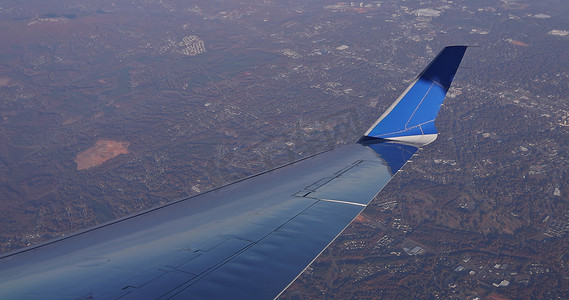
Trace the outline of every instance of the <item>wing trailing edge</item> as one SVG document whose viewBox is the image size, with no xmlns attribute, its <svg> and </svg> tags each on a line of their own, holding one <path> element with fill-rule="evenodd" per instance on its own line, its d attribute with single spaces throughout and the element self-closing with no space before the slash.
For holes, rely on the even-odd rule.
<svg viewBox="0 0 569 300">
<path fill-rule="evenodd" d="M 365 133 L 361 140 L 378 139 L 391 140 L 420 147 L 433 142 L 437 136 L 437 131 L 435 127 L 435 120 L 441 105 L 450 86 L 466 50 L 467 46 L 448 46 L 443 49 L 419 75 L 402 94 L 369 129 Z"/>
</svg>

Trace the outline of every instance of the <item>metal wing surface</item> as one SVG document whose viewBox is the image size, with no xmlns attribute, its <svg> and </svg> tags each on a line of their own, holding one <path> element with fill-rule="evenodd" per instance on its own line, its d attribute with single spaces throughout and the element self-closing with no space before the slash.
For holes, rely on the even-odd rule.
<svg viewBox="0 0 569 300">
<path fill-rule="evenodd" d="M 444 48 L 430 65 L 358 143 L 327 151 L 213 190 L 36 246 L 3 255 L 0 259 L 0 299 L 157 299 L 268 299 L 277 297 L 350 223 L 415 153 L 420 147 L 433 140 L 435 117 L 466 49 L 463 45 Z"/>
</svg>

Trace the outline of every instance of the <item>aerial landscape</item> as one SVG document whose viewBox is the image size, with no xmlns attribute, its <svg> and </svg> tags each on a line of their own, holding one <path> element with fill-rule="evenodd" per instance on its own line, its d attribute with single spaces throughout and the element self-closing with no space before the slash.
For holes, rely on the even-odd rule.
<svg viewBox="0 0 569 300">
<path fill-rule="evenodd" d="M 157 0 L 122 2 L 101 0 L 85 2 L 74 0 L 26 1 L 5 0 L 0 6 L 0 254 L 16 250 L 207 190 L 328 149 L 355 142 L 445 45 L 470 45 L 437 119 L 438 140 L 418 152 L 363 212 L 281 296 L 285 299 L 339 298 L 434 299 L 502 299 L 569 298 L 569 169 L 569 18 L 569 8 L 564 1 L 487 0 L 377 1 L 286 0 L 203 1 Z"/>
</svg>

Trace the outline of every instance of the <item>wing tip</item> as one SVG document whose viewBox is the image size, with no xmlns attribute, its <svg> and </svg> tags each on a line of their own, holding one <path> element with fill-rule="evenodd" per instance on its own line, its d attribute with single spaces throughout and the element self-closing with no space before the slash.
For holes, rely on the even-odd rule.
<svg viewBox="0 0 569 300">
<path fill-rule="evenodd" d="M 464 45 L 445 46 L 403 93 L 365 133 L 358 142 L 367 141 L 371 139 L 382 139 L 406 141 L 416 145 L 423 146 L 432 142 L 436 139 L 437 131 L 434 125 L 435 120 L 445 96 L 453 80 L 467 48 L 472 46 Z M 431 91 L 432 85 L 439 86 Z"/>
<path fill-rule="evenodd" d="M 420 74 L 418 78 L 428 79 L 438 83 L 447 90 L 449 89 L 458 68 L 466 50 L 470 46 L 460 45 L 444 47 Z"/>
</svg>

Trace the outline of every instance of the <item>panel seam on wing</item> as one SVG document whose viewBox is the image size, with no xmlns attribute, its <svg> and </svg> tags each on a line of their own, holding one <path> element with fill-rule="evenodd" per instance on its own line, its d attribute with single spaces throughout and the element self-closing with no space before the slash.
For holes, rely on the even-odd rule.
<svg viewBox="0 0 569 300">
<path fill-rule="evenodd" d="M 421 126 L 435 121 L 435 119 L 434 119 L 427 121 L 402 130 L 391 132 L 380 135 L 379 135 L 376 137 L 383 138 L 388 135 L 404 133 L 410 131 L 410 130 L 418 127 L 420 128 L 422 133 L 424 134 L 422 129 Z"/>
<path fill-rule="evenodd" d="M 418 109 L 421 105 L 424 100 L 428 95 L 434 84 L 434 81 L 431 81 L 431 84 L 429 88 L 425 93 L 418 104 L 415 108 L 413 112 L 407 121 L 405 125 L 405 129 L 407 129 L 409 124 L 409 123 Z"/>
</svg>

